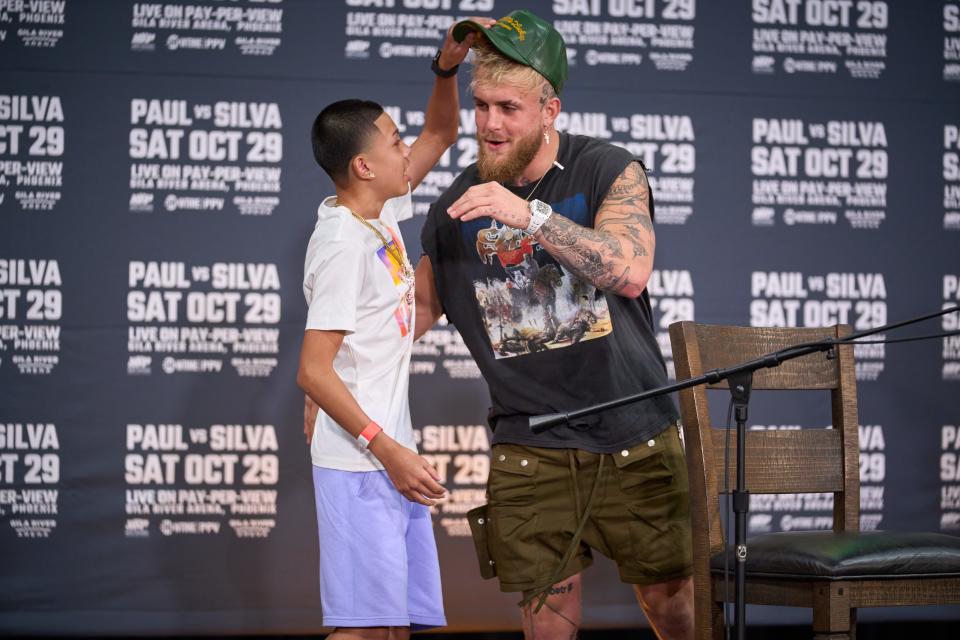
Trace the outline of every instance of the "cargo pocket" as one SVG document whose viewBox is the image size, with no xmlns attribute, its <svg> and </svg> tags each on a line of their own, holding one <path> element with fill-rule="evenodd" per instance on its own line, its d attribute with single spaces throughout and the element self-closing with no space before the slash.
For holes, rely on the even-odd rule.
<svg viewBox="0 0 960 640">
<path fill-rule="evenodd" d="M 674 474 L 666 459 L 666 450 L 662 435 L 612 454 L 614 460 L 620 489 L 625 495 L 640 498 L 650 497 L 669 490 L 673 484 Z"/>
<path fill-rule="evenodd" d="M 535 453 L 522 446 L 512 445 L 495 445 L 492 452 L 491 471 L 488 487 L 489 501 L 485 518 L 488 535 L 488 548 L 502 587 L 508 590 L 517 590 L 517 585 L 527 585 L 539 578 L 540 558 L 542 554 L 537 541 L 537 516 L 535 498 L 539 460 Z"/>
<path fill-rule="evenodd" d="M 537 541 L 537 513 L 528 508 L 518 507 L 495 507 L 489 505 L 486 521 L 489 534 L 488 548 L 503 590 L 522 590 L 541 578 L 539 572 L 542 553 Z"/>
<path fill-rule="evenodd" d="M 482 505 L 467 512 L 466 516 L 468 521 L 479 564 L 481 577 L 486 580 L 497 576 L 496 565 L 489 551 L 487 529 L 487 505 Z"/>
<path fill-rule="evenodd" d="M 631 561 L 623 566 L 632 576 L 647 578 L 670 578 L 686 571 L 690 564 L 689 519 L 684 462 L 677 433 L 666 431 L 653 439 L 628 450 L 627 457 L 616 453 L 618 470 L 621 474 L 621 485 L 630 518 L 629 530 L 631 538 L 629 547 L 632 551 Z"/>
<path fill-rule="evenodd" d="M 529 505 L 533 503 L 536 484 L 536 474 L 539 464 L 539 459 L 525 448 L 509 445 L 495 445 L 492 452 L 491 469 L 488 485 L 489 502 L 497 506 L 506 505 Z"/>
</svg>

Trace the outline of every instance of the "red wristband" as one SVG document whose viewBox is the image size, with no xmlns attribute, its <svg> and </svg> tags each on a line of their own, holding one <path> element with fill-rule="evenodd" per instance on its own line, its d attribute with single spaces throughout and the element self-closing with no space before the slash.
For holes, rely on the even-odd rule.
<svg viewBox="0 0 960 640">
<path fill-rule="evenodd" d="M 371 421 L 362 431 L 357 438 L 359 444 L 362 449 L 367 449 L 375 437 L 382 432 L 382 428 L 375 422 Z"/>
</svg>

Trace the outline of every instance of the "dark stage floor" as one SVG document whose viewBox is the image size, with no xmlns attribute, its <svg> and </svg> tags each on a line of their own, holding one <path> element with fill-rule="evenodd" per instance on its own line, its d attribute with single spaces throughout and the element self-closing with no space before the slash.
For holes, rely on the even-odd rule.
<svg viewBox="0 0 960 640">
<path fill-rule="evenodd" d="M 916 640 L 956 640 L 960 631 L 960 620 L 947 622 L 897 623 L 875 623 L 858 625 L 857 640 L 902 640 L 907 637 Z M 776 627 L 747 627 L 747 640 L 808 640 L 813 636 L 810 627 L 778 626 Z M 656 636 L 648 629 L 631 630 L 627 629 L 592 630 L 580 631 L 579 640 L 656 640 Z M 514 633 L 470 634 L 423 634 L 423 638 L 450 640 L 518 640 L 522 637 L 520 632 Z"/>
<path fill-rule="evenodd" d="M 900 640 L 907 638 L 914 640 L 956 640 L 960 631 L 960 620 L 953 621 L 923 622 L 867 623 L 858 625 L 857 640 Z M 765 627 L 749 626 L 746 637 L 750 640 L 808 640 L 813 636 L 810 627 L 794 626 L 781 626 Z M 613 629 L 609 630 L 585 630 L 580 633 L 578 640 L 656 640 L 656 636 L 648 629 Z M 490 633 L 424 633 L 413 636 L 431 640 L 521 640 L 522 635 L 518 631 Z M 192 636 L 166 637 L 150 636 L 151 640 L 209 640 L 213 638 L 228 638 L 240 637 L 246 640 L 299 640 L 305 638 L 322 638 L 326 636 L 302 636 Z M 70 640 L 84 640 L 83 637 L 71 636 Z"/>
</svg>

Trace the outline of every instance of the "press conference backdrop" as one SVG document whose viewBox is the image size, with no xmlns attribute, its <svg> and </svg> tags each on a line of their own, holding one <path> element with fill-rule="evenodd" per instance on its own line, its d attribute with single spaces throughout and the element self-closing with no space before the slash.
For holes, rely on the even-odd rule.
<svg viewBox="0 0 960 640">
<path fill-rule="evenodd" d="M 301 430 L 302 397 L 294 381 L 306 311 L 301 288 L 304 250 L 319 202 L 333 187 L 312 160 L 308 130 L 317 110 L 337 98 L 366 97 L 383 103 L 409 142 L 419 134 L 433 77 L 428 65 L 447 27 L 460 16 L 505 14 L 520 6 L 500 0 L 227 0 L 160 1 L 0 0 L 0 631 L 54 633 L 294 633 L 320 630 L 317 545 L 309 459 Z M 527 0 L 523 6 L 552 21 L 568 43 L 570 71 L 557 128 L 623 145 L 648 166 L 657 201 L 657 269 L 649 283 L 660 339 L 672 374 L 667 325 L 678 320 L 761 326 L 827 326 L 841 321 L 862 330 L 960 302 L 960 1 L 766 0 Z M 856 348 L 861 422 L 861 527 L 960 531 L 960 338 L 905 345 Z M 454 327 L 440 323 L 415 346 L 411 405 L 422 452 L 435 463 L 452 495 L 434 514 L 448 616 L 454 629 L 517 628 L 517 598 L 480 579 L 463 514 L 483 501 L 489 451 L 486 387 Z M 419 232 L 429 205 L 477 155 L 472 103 L 464 92 L 458 140 L 415 193 L 416 217 L 401 226 L 411 255 L 419 256 Z M 750 532 L 830 528 L 831 495 L 752 496 Z M 600 559 L 585 577 L 585 624 L 593 627 L 643 625 L 639 609 L 609 563 Z M 766 401 L 758 395 L 750 414 L 753 429 L 789 429 L 829 425 L 830 413 L 807 398 Z M 860 619 L 959 618 L 957 608 L 867 612 Z M 751 622 L 802 621 L 802 612 L 757 608 Z M 956 315 L 926 326 L 925 332 L 958 328 Z"/>
</svg>

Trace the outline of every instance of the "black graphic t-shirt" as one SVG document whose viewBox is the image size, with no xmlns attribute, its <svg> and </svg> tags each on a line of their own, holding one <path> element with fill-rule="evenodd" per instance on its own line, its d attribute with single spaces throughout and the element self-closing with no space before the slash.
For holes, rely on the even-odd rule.
<svg viewBox="0 0 960 640">
<path fill-rule="evenodd" d="M 447 318 L 456 326 L 489 386 L 492 400 L 491 423 L 494 429 L 493 442 L 582 449 L 603 453 L 614 452 L 657 435 L 678 417 L 676 409 L 668 396 L 617 408 L 536 434 L 529 431 L 528 417 L 539 414 L 571 411 L 666 384 L 665 366 L 655 336 L 648 294 L 633 300 L 601 291 L 567 271 L 529 235 L 485 217 L 464 223 L 451 219 L 445 210 L 471 186 L 480 183 L 475 165 L 469 166 L 431 208 L 421 236 L 422 247 L 432 262 L 438 296 Z M 634 159 L 626 150 L 583 136 L 560 134 L 559 167 L 552 167 L 540 184 L 512 189 L 519 197 L 543 200 L 556 212 L 583 226 L 594 227 L 594 218 L 612 183 Z"/>
</svg>

